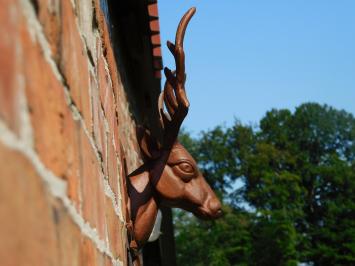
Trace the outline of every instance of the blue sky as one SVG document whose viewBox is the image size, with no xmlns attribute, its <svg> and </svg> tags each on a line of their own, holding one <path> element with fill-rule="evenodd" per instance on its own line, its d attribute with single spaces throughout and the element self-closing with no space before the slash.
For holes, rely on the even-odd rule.
<svg viewBox="0 0 355 266">
<path fill-rule="evenodd" d="M 212 128 L 220 124 L 231 125 L 236 117 L 244 123 L 256 123 L 262 118 L 266 111 L 272 108 L 288 108 L 292 110 L 299 104 L 310 101 L 328 104 L 355 114 L 355 0 L 349 0 L 278 0 L 242 0 L 226 0 L 222 1 L 202 0 L 186 0 L 182 1 L 158 0 L 164 65 L 173 68 L 175 63 L 165 44 L 168 39 L 173 41 L 177 24 L 184 13 L 191 6 L 197 7 L 197 11 L 190 24 L 185 37 L 186 66 L 187 78 L 186 88 L 191 104 L 189 114 L 184 123 L 185 127 L 193 133 Z"/>
</svg>

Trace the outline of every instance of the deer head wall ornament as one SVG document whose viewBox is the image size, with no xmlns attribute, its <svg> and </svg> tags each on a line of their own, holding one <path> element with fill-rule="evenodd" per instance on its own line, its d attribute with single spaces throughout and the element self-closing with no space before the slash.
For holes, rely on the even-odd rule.
<svg viewBox="0 0 355 266">
<path fill-rule="evenodd" d="M 188 112 L 189 104 L 185 91 L 185 56 L 183 48 L 183 41 L 187 25 L 195 12 L 195 8 L 190 8 L 180 21 L 176 34 L 175 44 L 168 41 L 167 45 L 175 59 L 176 71 L 172 71 L 167 68 L 164 69 L 166 80 L 164 88 L 159 98 L 158 104 L 161 126 L 163 134 L 162 138 L 159 142 L 146 130 L 138 129 L 138 140 L 146 163 L 129 175 L 127 185 L 129 198 L 128 205 L 130 212 L 131 228 L 129 228 L 130 235 L 130 247 L 133 257 L 137 256 L 137 252 L 148 239 L 153 228 L 158 209 L 161 204 L 167 206 L 181 208 L 193 213 L 198 217 L 204 219 L 215 219 L 222 215 L 220 202 L 198 169 L 196 162 L 189 153 L 177 140 L 180 127 Z M 164 111 L 164 104 L 167 111 Z"/>
</svg>

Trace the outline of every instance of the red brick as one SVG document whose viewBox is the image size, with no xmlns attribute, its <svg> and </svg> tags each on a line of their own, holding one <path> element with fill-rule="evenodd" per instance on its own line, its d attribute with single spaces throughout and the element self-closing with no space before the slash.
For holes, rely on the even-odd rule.
<svg viewBox="0 0 355 266">
<path fill-rule="evenodd" d="M 117 125 L 116 113 L 113 95 L 113 94 L 111 91 L 109 99 L 106 105 L 104 108 L 105 117 L 107 121 L 108 129 L 110 133 L 111 140 L 113 139 L 113 134 L 115 129 L 114 129 Z M 112 141 L 110 141 L 111 142 L 112 144 Z"/>
<path fill-rule="evenodd" d="M 159 20 L 154 20 L 150 21 L 150 28 L 152 32 L 159 32 Z"/>
<path fill-rule="evenodd" d="M 158 79 L 161 79 L 162 78 L 161 71 L 160 70 L 156 70 L 155 72 L 154 70 L 154 77 Z"/>
<path fill-rule="evenodd" d="M 155 69 L 156 70 L 161 70 L 163 65 L 162 64 L 162 58 L 160 57 L 154 57 L 153 61 L 153 65 Z M 160 71 L 155 71 L 160 73 L 161 73 Z"/>
<path fill-rule="evenodd" d="M 82 244 L 81 247 L 81 251 L 82 263 L 83 265 L 92 266 L 90 265 L 95 266 L 96 261 L 96 257 L 97 253 L 95 252 L 95 248 L 88 240 L 84 239 Z"/>
<path fill-rule="evenodd" d="M 112 260 L 99 251 L 92 240 L 81 234 L 80 228 L 75 224 L 62 203 L 62 202 L 52 197 L 45 184 L 39 176 L 30 161 L 20 153 L 5 147 L 0 142 L 0 161 L 8 161 L 2 168 L 0 175 L 0 218 L 1 222 L 0 233 L 1 237 L 0 246 L 0 260 L 2 265 L 14 266 L 21 265 L 35 265 L 41 266 L 51 265 L 55 266 L 66 265 L 111 265 L 107 263 Z"/>
<path fill-rule="evenodd" d="M 110 258 L 106 257 L 105 258 L 105 266 L 113 266 L 112 260 Z M 128 264 L 124 264 L 122 265 L 126 265 Z"/>
<path fill-rule="evenodd" d="M 115 56 L 111 45 L 110 38 L 106 22 L 105 21 L 105 17 L 100 7 L 100 1 L 95 1 L 96 17 L 100 31 L 100 42 L 98 45 L 97 49 L 101 48 L 102 52 L 97 53 L 99 58 L 101 54 L 104 56 L 108 64 L 109 74 L 111 78 L 113 88 L 114 96 L 117 98 L 120 91 L 122 92 L 122 84 L 120 76 L 117 67 Z"/>
<path fill-rule="evenodd" d="M 73 102 L 77 107 L 83 116 L 87 127 L 89 130 L 91 127 L 91 116 L 89 92 L 89 74 L 87 52 L 79 33 L 75 18 L 75 14 L 70 0 L 61 1 L 61 14 L 62 26 L 60 40 L 60 69 L 68 85 Z"/>
<path fill-rule="evenodd" d="M 78 133 L 79 127 L 79 122 L 74 120 L 71 112 L 66 102 L 63 85 L 53 73 L 52 69 L 48 63 L 43 57 L 43 54 L 38 44 L 32 42 L 28 34 L 25 31 L 22 36 L 22 42 L 26 51 L 26 55 L 23 66 L 24 70 L 25 87 L 29 105 L 35 142 L 35 148 L 46 167 L 50 169 L 56 175 L 69 181 L 68 186 L 69 197 L 75 202 L 77 207 L 79 207 L 80 196 L 79 191 L 79 157 L 78 153 L 79 137 Z"/>
<path fill-rule="evenodd" d="M 18 105 L 18 97 L 17 97 L 20 84 L 19 85 L 18 73 L 22 72 L 21 68 L 22 64 L 22 48 L 20 44 L 20 31 L 23 26 L 21 15 L 21 11 L 17 5 L 11 1 L 6 0 L 2 2 L 2 6 L 0 9 L 0 35 L 1 33 L 0 49 L 1 53 L 0 60 L 0 118 L 4 120 L 13 131 L 18 132 L 19 128 L 19 115 L 17 107 Z"/>
<path fill-rule="evenodd" d="M 115 123 L 116 125 L 114 126 L 113 137 L 115 145 L 115 147 L 117 150 L 120 144 L 119 141 L 119 130 L 117 118 L 116 120 L 115 118 Z M 118 153 L 118 150 L 115 151 Z"/>
<path fill-rule="evenodd" d="M 156 3 L 148 5 L 148 12 L 150 16 L 154 17 L 158 17 L 158 5 L 159 4 Z"/>
<path fill-rule="evenodd" d="M 100 56 L 98 59 L 97 73 L 99 84 L 100 99 L 102 104 L 105 108 L 109 103 L 111 97 L 112 99 L 112 94 L 113 94 L 112 90 L 112 86 L 111 86 L 109 73 L 106 72 L 105 65 L 104 57 Z M 101 52 L 101 49 L 97 50 Z"/>
<path fill-rule="evenodd" d="M 118 170 L 117 155 L 115 151 L 114 147 L 111 140 L 108 146 L 108 177 L 110 186 L 114 193 L 116 197 L 118 196 L 119 186 L 120 185 L 118 181 Z"/>
<path fill-rule="evenodd" d="M 111 200 L 104 193 L 101 162 L 88 138 L 92 136 L 102 156 L 104 172 L 108 177 L 109 183 L 119 201 L 119 194 L 125 195 L 124 181 L 120 177 L 125 178 L 123 171 L 122 153 L 119 149 L 121 140 L 129 157 L 140 148 L 136 145 L 132 118 L 125 112 L 128 107 L 102 12 L 99 7 L 99 1 L 95 1 L 97 15 L 99 19 L 100 41 L 96 73 L 89 74 L 88 56 L 76 24 L 75 12 L 69 0 L 53 1 L 48 6 L 46 0 L 38 0 L 38 17 L 50 46 L 54 62 L 58 67 L 70 91 L 70 95 L 83 117 L 90 136 L 85 133 L 79 122 L 75 120 L 65 98 L 64 86 L 54 74 L 52 67 L 48 64 L 41 47 L 29 37 L 27 26 L 21 19 L 22 10 L 14 8 L 19 17 L 12 21 L 9 15 L 10 7 L 16 6 L 16 2 L 6 2 L 0 12 L 0 22 L 6 31 L 3 35 L 5 41 L 0 42 L 0 49 L 3 53 L 0 63 L 8 67 L 0 70 L 0 118 L 6 122 L 13 131 L 18 131 L 18 82 L 17 73 L 23 76 L 35 142 L 35 151 L 48 169 L 68 182 L 68 195 L 90 226 L 96 229 L 102 241 L 108 239 L 111 252 L 126 264 L 126 234 L 124 226 L 116 215 Z M 0 172 L 0 216 L 1 224 L 0 259 L 2 265 L 112 265 L 111 259 L 100 252 L 92 241 L 85 236 L 61 202 L 50 194 L 30 162 L 19 153 L 6 150 L 0 144 L 0 161 L 11 160 Z M 108 123 L 109 135 L 106 141 L 105 118 Z M 126 201 L 123 196 L 122 207 L 126 216 Z M 128 160 L 130 169 L 134 168 L 133 160 Z M 18 56 L 17 51 L 23 51 L 23 56 Z"/>
<path fill-rule="evenodd" d="M 113 141 L 115 146 L 112 148 L 114 148 L 116 153 L 118 153 L 117 147 L 119 146 L 118 126 L 118 123 L 116 115 L 116 110 L 109 110 L 107 114 L 107 117 L 109 129 L 109 136 L 108 134 L 109 141 L 109 145 L 113 145 L 112 141 Z"/>
<path fill-rule="evenodd" d="M 76 266 L 83 265 L 82 262 L 83 258 L 81 256 L 81 245 L 83 241 L 86 237 L 82 235 L 79 227 L 75 224 L 65 208 L 61 202 L 57 200 L 53 202 L 52 213 L 53 220 L 56 226 L 55 230 L 57 241 L 56 246 L 58 255 L 57 256 L 57 265 L 69 265 Z"/>
<path fill-rule="evenodd" d="M 120 96 L 118 95 L 124 93 L 123 91 L 123 87 L 122 83 L 121 78 L 117 69 L 117 67 L 115 57 L 111 47 L 110 45 L 108 49 L 107 47 L 106 60 L 108 64 L 108 67 L 112 83 L 115 100 L 116 98 Z M 125 98 L 120 98 L 120 100 L 124 99 Z M 116 101 L 115 101 L 116 103 L 118 102 Z"/>
<path fill-rule="evenodd" d="M 107 142 L 106 131 L 104 122 L 105 118 L 101 105 L 99 94 L 99 92 L 96 86 L 93 86 L 92 92 L 93 96 L 93 104 L 92 108 L 93 112 L 93 136 L 95 141 L 95 145 L 96 145 L 101 155 L 103 160 L 104 174 L 107 175 L 107 162 L 106 158 L 107 152 Z M 95 80 L 93 76 L 91 74 L 91 80 L 92 84 L 95 84 Z"/>
<path fill-rule="evenodd" d="M 105 67 L 106 63 L 105 64 L 105 59 L 102 55 L 98 59 L 98 63 L 97 72 L 99 83 L 99 91 L 101 102 L 102 108 L 103 106 L 105 116 L 107 120 L 109 129 L 109 136 L 108 145 L 112 145 L 111 140 L 115 131 L 117 132 L 117 128 L 116 107 L 114 94 L 111 82 L 110 81 L 110 77 Z M 98 47 L 98 51 L 101 51 L 100 47 Z"/>
<path fill-rule="evenodd" d="M 124 257 L 124 239 L 122 239 L 122 234 L 124 226 L 124 224 L 120 222 L 118 217 L 117 217 L 113 207 L 112 202 L 110 198 L 106 197 L 105 200 L 105 206 L 106 216 L 107 222 L 108 236 L 110 247 L 110 249 L 116 259 L 117 257 L 121 259 Z"/>
<path fill-rule="evenodd" d="M 102 266 L 106 265 L 106 261 L 112 261 L 109 257 L 99 251 L 93 241 L 85 236 L 81 234 L 79 227 L 74 224 L 72 220 L 68 215 L 65 209 L 63 209 L 60 205 L 52 210 L 55 211 L 56 223 L 57 238 L 59 255 L 58 260 L 58 265 L 71 265 L 75 266 L 84 265 Z"/>
<path fill-rule="evenodd" d="M 60 1 L 37 0 L 38 6 L 37 16 L 42 26 L 44 34 L 46 35 L 46 39 L 48 40 L 54 60 L 58 63 L 59 57 L 59 50 L 61 26 L 61 16 L 60 11 L 61 13 Z"/>
<path fill-rule="evenodd" d="M 100 152 L 102 152 L 102 146 L 103 146 L 100 127 L 102 123 L 101 118 L 101 105 L 98 87 L 95 77 L 91 72 L 90 74 L 90 80 L 92 91 L 92 100 L 93 98 L 92 105 L 93 126 L 93 135 L 95 139 L 96 145 L 97 145 Z"/>
<path fill-rule="evenodd" d="M 156 57 L 161 57 L 162 55 L 161 51 L 161 47 L 155 47 L 157 48 L 153 48 L 153 56 Z"/>
<path fill-rule="evenodd" d="M 126 179 L 127 174 L 126 171 L 126 162 L 122 146 L 120 143 L 119 148 L 120 152 L 119 154 L 120 166 L 119 170 L 119 174 L 121 178 L 119 180 L 120 186 L 121 200 L 121 204 L 124 218 L 126 222 L 129 222 L 129 212 L 127 207 L 128 205 L 128 197 Z"/>
<path fill-rule="evenodd" d="M 104 124 L 105 117 L 103 112 L 101 108 L 100 110 L 99 117 L 100 117 L 98 131 L 100 131 L 100 136 L 101 140 L 100 141 L 102 144 L 101 152 L 102 158 L 103 167 L 104 175 L 106 176 L 108 175 L 107 170 L 108 172 L 108 160 L 107 162 L 108 156 L 108 147 L 107 149 L 108 143 L 108 135 L 106 131 L 105 122 Z"/>
<path fill-rule="evenodd" d="M 160 34 L 155 34 L 151 36 L 151 43 L 154 45 L 159 45 L 160 47 L 161 42 L 160 38 Z"/>
<path fill-rule="evenodd" d="M 52 218 L 52 213 L 49 201 L 50 197 L 47 192 L 43 183 L 29 161 L 22 155 L 18 152 L 8 149 L 0 141 L 0 162 L 7 162 L 2 165 L 0 173 L 0 219 L 1 223 L 0 230 L 1 239 L 0 244 L 0 257 L 1 265 L 7 265 L 11 266 L 22 265 L 58 265 L 56 262 L 57 256 L 55 238 L 55 227 Z M 46 252 L 42 252 L 45 248 Z"/>
<path fill-rule="evenodd" d="M 85 236 L 81 234 L 79 227 L 73 223 L 72 219 L 68 215 L 66 211 L 61 205 L 57 204 L 57 206 L 53 209 L 53 213 L 56 218 L 56 228 L 58 241 L 58 250 L 59 252 L 58 265 L 93 265 L 97 266 L 101 265 L 105 265 L 106 261 L 111 259 L 99 251 L 93 241 Z"/>
<path fill-rule="evenodd" d="M 81 129 L 80 140 L 81 149 L 80 168 L 80 172 L 82 187 L 83 213 L 85 219 L 89 222 L 91 226 L 97 228 L 99 234 L 102 239 L 106 239 L 105 222 L 104 192 L 102 175 L 100 174 L 101 170 L 100 164 L 97 158 L 86 134 Z"/>
</svg>

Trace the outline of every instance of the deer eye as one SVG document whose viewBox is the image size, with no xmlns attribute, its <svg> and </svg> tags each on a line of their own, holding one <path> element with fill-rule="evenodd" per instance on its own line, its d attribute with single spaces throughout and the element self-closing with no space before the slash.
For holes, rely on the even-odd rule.
<svg viewBox="0 0 355 266">
<path fill-rule="evenodd" d="M 191 163 L 184 161 L 181 162 L 173 166 L 173 169 L 174 171 L 183 181 L 188 182 L 196 175 L 196 171 L 194 167 Z"/>
<path fill-rule="evenodd" d="M 183 162 L 179 164 L 178 167 L 183 171 L 187 173 L 193 173 L 194 171 L 194 169 L 192 165 L 186 162 Z"/>
</svg>

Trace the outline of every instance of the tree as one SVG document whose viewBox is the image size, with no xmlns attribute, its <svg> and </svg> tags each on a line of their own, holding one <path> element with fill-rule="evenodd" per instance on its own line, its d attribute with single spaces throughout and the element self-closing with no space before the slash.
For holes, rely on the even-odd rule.
<svg viewBox="0 0 355 266">
<path fill-rule="evenodd" d="M 250 219 L 248 213 L 235 210 L 226 205 L 223 209 L 225 214 L 223 218 L 212 222 L 201 221 L 183 211 L 175 211 L 175 222 L 176 240 L 178 265 L 194 266 L 199 265 L 203 266 L 208 265 L 220 266 L 231 265 L 248 265 L 248 261 L 250 249 Z"/>
<path fill-rule="evenodd" d="M 221 220 L 210 223 L 202 223 L 190 217 L 180 224 L 182 215 L 176 217 L 179 260 L 182 261 L 187 251 L 181 245 L 189 246 L 189 250 L 194 250 L 196 264 L 192 263 L 191 256 L 187 256 L 192 264 L 180 265 L 200 265 L 196 262 L 204 258 L 202 265 L 277 265 L 295 265 L 299 262 L 313 263 L 313 265 L 355 265 L 355 119 L 351 114 L 323 105 L 308 103 L 297 107 L 294 113 L 288 110 L 270 110 L 260 122 L 259 127 L 244 126 L 237 121 L 232 128 L 217 127 L 210 131 L 202 133 L 199 139 L 193 139 L 185 132 L 181 138 L 187 147 L 191 147 L 192 153 L 197 159 L 207 179 L 218 192 L 228 211 L 226 217 Z M 235 260 L 230 250 L 243 250 Z M 235 182 L 241 180 L 244 186 L 236 188 Z M 223 264 L 212 264 L 212 261 L 219 261 Z M 188 241 L 192 236 L 195 241 Z M 240 227 L 241 220 L 245 226 Z"/>
</svg>

